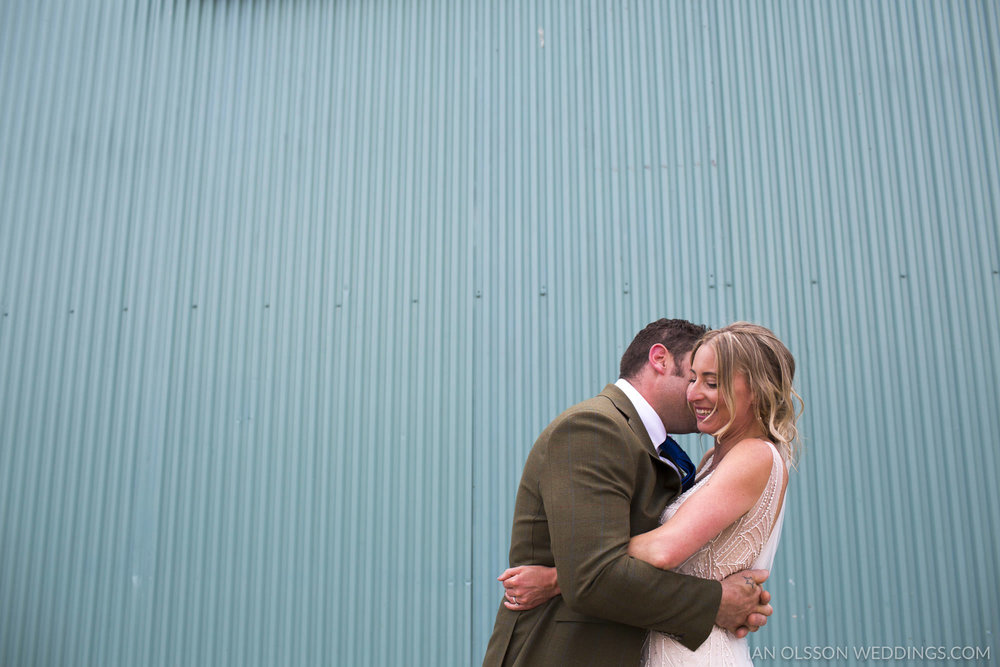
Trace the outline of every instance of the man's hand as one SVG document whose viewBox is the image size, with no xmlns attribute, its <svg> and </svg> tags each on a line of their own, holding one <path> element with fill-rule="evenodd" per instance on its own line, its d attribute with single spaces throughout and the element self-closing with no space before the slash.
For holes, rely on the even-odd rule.
<svg viewBox="0 0 1000 667">
<path fill-rule="evenodd" d="M 770 594 L 760 586 L 769 576 L 768 570 L 747 570 L 731 575 L 722 581 L 722 599 L 716 618 L 716 624 L 728 630 L 741 639 L 751 632 L 755 632 L 766 623 L 773 610 L 770 604 Z"/>
<path fill-rule="evenodd" d="M 504 584 L 505 594 L 504 605 L 509 609 L 516 611 L 524 611 L 535 607 L 560 594 L 556 568 L 535 565 L 511 567 L 505 571 L 497 578 Z"/>
</svg>

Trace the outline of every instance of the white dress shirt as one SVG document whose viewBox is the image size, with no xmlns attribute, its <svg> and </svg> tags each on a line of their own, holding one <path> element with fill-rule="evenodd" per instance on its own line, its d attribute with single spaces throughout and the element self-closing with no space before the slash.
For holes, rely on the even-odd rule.
<svg viewBox="0 0 1000 667">
<path fill-rule="evenodd" d="M 666 430 L 660 417 L 644 397 L 625 379 L 619 378 L 614 384 L 623 391 L 635 407 L 644 426 L 655 448 L 665 441 L 667 436 Z M 659 456 L 660 459 L 669 465 L 681 476 L 682 476 L 676 465 L 669 459 Z"/>
</svg>

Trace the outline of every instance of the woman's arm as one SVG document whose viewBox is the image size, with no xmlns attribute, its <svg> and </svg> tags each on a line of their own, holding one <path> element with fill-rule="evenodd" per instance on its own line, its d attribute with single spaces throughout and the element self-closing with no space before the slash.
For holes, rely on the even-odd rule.
<svg viewBox="0 0 1000 667">
<path fill-rule="evenodd" d="M 503 583 L 505 590 L 504 604 L 509 610 L 522 611 L 534 608 L 560 594 L 557 576 L 556 568 L 537 565 L 512 567 L 504 571 L 497 579 Z"/>
<path fill-rule="evenodd" d="M 628 554 L 662 569 L 674 569 L 753 507 L 767 484 L 773 461 L 770 445 L 762 440 L 748 439 L 738 443 L 726 454 L 707 482 L 688 498 L 668 521 L 652 531 L 635 536 L 630 540 Z"/>
</svg>

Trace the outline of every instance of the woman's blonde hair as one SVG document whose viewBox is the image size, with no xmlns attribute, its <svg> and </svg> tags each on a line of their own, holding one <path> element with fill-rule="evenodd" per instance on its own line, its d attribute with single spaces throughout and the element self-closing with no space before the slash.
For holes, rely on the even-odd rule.
<svg viewBox="0 0 1000 667">
<path fill-rule="evenodd" d="M 717 438 L 723 437 L 732 427 L 735 420 L 733 382 L 737 372 L 745 375 L 752 398 L 752 409 L 767 438 L 775 444 L 785 460 L 794 467 L 801 445 L 796 422 L 804 407 L 804 402 L 793 386 L 795 361 L 787 347 L 767 328 L 747 322 L 736 322 L 723 328 L 707 332 L 696 344 L 691 353 L 692 362 L 696 353 L 702 346 L 709 345 L 715 351 L 717 380 L 720 394 L 731 415 L 729 422 L 713 435 Z"/>
</svg>

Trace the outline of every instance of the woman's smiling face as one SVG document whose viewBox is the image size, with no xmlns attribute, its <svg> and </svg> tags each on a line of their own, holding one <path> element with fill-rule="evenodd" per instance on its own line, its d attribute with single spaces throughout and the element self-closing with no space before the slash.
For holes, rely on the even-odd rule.
<svg viewBox="0 0 1000 667">
<path fill-rule="evenodd" d="M 735 414 L 732 425 L 728 432 L 735 435 L 743 433 L 754 423 L 752 408 L 752 396 L 745 375 L 738 372 L 734 373 L 732 378 L 733 406 L 727 405 L 719 390 L 719 381 L 715 351 L 710 343 L 698 348 L 692 363 L 691 376 L 686 395 L 688 403 L 695 415 L 699 432 L 714 435 L 724 428 Z"/>
</svg>

